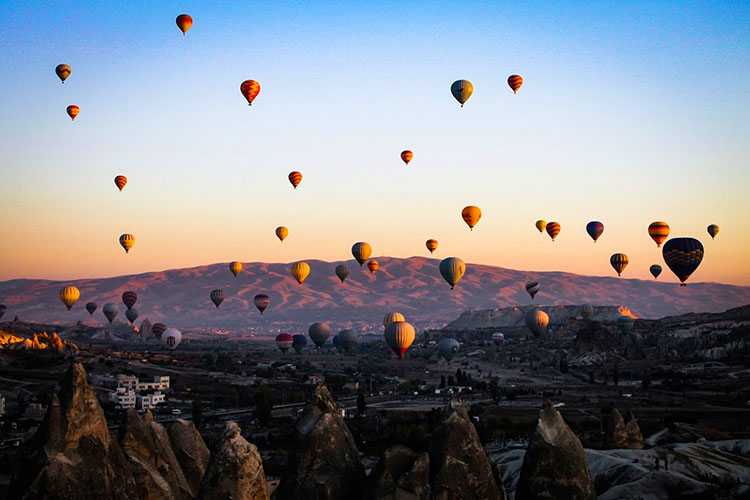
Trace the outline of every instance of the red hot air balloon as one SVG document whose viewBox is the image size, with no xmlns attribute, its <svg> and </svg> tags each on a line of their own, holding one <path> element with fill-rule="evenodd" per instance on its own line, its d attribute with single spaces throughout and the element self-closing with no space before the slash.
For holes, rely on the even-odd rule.
<svg viewBox="0 0 750 500">
<path fill-rule="evenodd" d="M 67 114 L 68 114 L 71 119 L 72 120 L 76 120 L 75 119 L 78 115 L 80 111 L 80 108 L 76 105 L 69 105 L 66 109 Z"/>
<path fill-rule="evenodd" d="M 510 75 L 507 80 L 509 87 L 513 90 L 514 94 L 519 90 L 523 83 L 523 78 L 519 75 Z"/>
<path fill-rule="evenodd" d="M 129 309 L 133 307 L 137 301 L 138 297 L 136 293 L 132 291 L 127 291 L 122 294 L 122 300 L 125 305 Z"/>
<path fill-rule="evenodd" d="M 256 307 L 260 312 L 260 314 L 263 314 L 263 311 L 268 307 L 270 303 L 270 299 L 268 295 L 264 294 L 257 294 L 254 298 L 254 303 Z"/>
<path fill-rule="evenodd" d="M 293 336 L 287 333 L 282 333 L 277 335 L 275 339 L 277 346 L 281 351 L 281 352 L 286 353 L 289 348 L 292 347 L 293 341 Z"/>
<path fill-rule="evenodd" d="M 184 36 L 189 29 L 190 29 L 193 24 L 193 20 L 191 16 L 187 14 L 180 14 L 176 19 L 176 24 L 182 32 Z"/>
<path fill-rule="evenodd" d="M 247 101 L 250 107 L 260 91 L 260 87 L 259 83 L 253 80 L 247 80 L 241 83 L 240 89 L 241 93 Z"/>
<path fill-rule="evenodd" d="M 400 155 L 402 160 L 408 167 L 409 162 L 412 160 L 413 156 L 413 152 L 409 150 L 405 150 Z"/>
<path fill-rule="evenodd" d="M 296 171 L 292 171 L 288 176 L 289 182 L 293 185 L 294 189 L 300 184 L 302 179 L 302 175 L 300 172 Z"/>
<path fill-rule="evenodd" d="M 165 324 L 161 323 L 154 323 L 152 326 L 152 334 L 155 338 L 160 339 L 163 333 L 167 328 Z"/>
</svg>

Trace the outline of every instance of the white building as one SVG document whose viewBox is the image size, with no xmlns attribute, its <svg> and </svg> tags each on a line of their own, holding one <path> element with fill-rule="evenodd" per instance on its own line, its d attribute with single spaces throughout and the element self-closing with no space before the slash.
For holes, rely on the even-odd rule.
<svg viewBox="0 0 750 500">
<path fill-rule="evenodd" d="M 117 374 L 117 384 L 118 388 L 124 388 L 130 390 L 138 392 L 142 391 L 155 390 L 161 391 L 170 389 L 170 376 L 154 376 L 152 381 L 140 381 L 134 376 L 122 374 Z"/>
<path fill-rule="evenodd" d="M 136 396 L 136 404 L 138 409 L 145 410 L 152 409 L 156 407 L 159 403 L 164 403 L 165 399 L 165 395 L 159 391 L 148 394 L 144 394 Z"/>
<path fill-rule="evenodd" d="M 24 413 L 24 417 L 28 419 L 35 420 L 43 420 L 45 416 L 47 408 L 40 403 L 30 403 L 26 408 Z"/>
<path fill-rule="evenodd" d="M 136 397 L 135 392 L 131 389 L 127 389 L 124 387 L 119 387 L 116 392 L 110 393 L 110 401 L 114 402 L 116 407 L 121 409 L 134 408 L 136 407 Z"/>
</svg>

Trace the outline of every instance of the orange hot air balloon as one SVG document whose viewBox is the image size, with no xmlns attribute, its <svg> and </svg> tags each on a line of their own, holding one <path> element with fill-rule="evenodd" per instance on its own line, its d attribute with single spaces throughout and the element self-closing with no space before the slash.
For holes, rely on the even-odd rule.
<svg viewBox="0 0 750 500">
<path fill-rule="evenodd" d="M 69 105 L 66 109 L 67 114 L 70 116 L 71 120 L 75 120 L 75 119 L 79 113 L 80 109 L 77 105 Z"/>
<path fill-rule="evenodd" d="M 462 211 L 461 215 L 463 219 L 472 231 L 474 226 L 478 223 L 481 217 L 482 213 L 479 207 L 473 206 L 466 206 Z"/>
<path fill-rule="evenodd" d="M 434 239 L 428 239 L 426 242 L 426 246 L 430 253 L 434 253 L 438 246 L 438 241 Z"/>
<path fill-rule="evenodd" d="M 190 29 L 193 23 L 193 20 L 191 16 L 187 14 L 180 14 L 176 19 L 176 23 L 179 28 L 182 32 L 184 36 L 189 29 Z"/>
<path fill-rule="evenodd" d="M 250 107 L 260 91 L 260 87 L 259 83 L 253 80 L 246 80 L 241 84 L 240 88 L 241 94 L 245 97 L 247 101 Z"/>
<path fill-rule="evenodd" d="M 509 76 L 507 81 L 510 88 L 513 90 L 514 94 L 519 90 L 523 83 L 523 78 L 519 75 L 513 75 Z"/>
<path fill-rule="evenodd" d="M 71 70 L 70 66 L 66 64 L 61 64 L 57 66 L 56 65 L 55 71 L 58 77 L 64 85 L 65 80 L 70 76 Z"/>
<path fill-rule="evenodd" d="M 230 270 L 234 276 L 236 278 L 238 274 L 242 271 L 243 267 L 241 263 L 238 261 L 232 261 L 229 265 Z"/>
<path fill-rule="evenodd" d="M 411 160 L 412 160 L 413 156 L 413 152 L 409 150 L 405 150 L 400 155 L 405 164 L 408 165 Z"/>
<path fill-rule="evenodd" d="M 128 181 L 126 177 L 122 175 L 119 175 L 115 177 L 114 182 L 120 192 L 124 188 Z"/>
<path fill-rule="evenodd" d="M 296 171 L 292 171 L 288 176 L 289 182 L 293 185 L 294 189 L 300 184 L 302 179 L 302 175 L 300 172 Z"/>
<path fill-rule="evenodd" d="M 546 226 L 546 230 L 548 234 L 551 238 L 553 242 L 557 236 L 560 232 L 561 228 L 560 224 L 556 222 L 549 222 Z"/>
<path fill-rule="evenodd" d="M 379 267 L 379 262 L 376 260 L 372 260 L 368 261 L 367 266 L 370 272 L 374 275 L 378 269 Z"/>
<path fill-rule="evenodd" d="M 135 237 L 131 234 L 125 233 L 120 236 L 119 240 L 120 244 L 128 254 L 135 242 Z"/>
<path fill-rule="evenodd" d="M 661 247 L 661 245 L 668 236 L 670 232 L 670 226 L 665 222 L 657 221 L 651 223 L 648 228 L 648 232 L 650 236 L 654 241 L 657 245 L 657 247 Z"/>
</svg>

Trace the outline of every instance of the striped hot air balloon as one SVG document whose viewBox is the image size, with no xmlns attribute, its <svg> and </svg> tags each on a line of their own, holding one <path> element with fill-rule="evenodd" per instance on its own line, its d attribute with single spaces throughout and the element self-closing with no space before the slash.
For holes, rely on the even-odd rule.
<svg viewBox="0 0 750 500">
<path fill-rule="evenodd" d="M 370 256 L 372 252 L 372 248 L 368 243 L 364 242 L 356 242 L 352 247 L 351 251 L 354 258 L 359 263 L 361 268 L 364 263 Z"/>
<path fill-rule="evenodd" d="M 662 267 L 657 264 L 653 264 L 655 265 L 651 265 L 649 269 L 651 274 L 653 275 L 654 279 L 658 279 L 658 277 L 662 272 Z"/>
<path fill-rule="evenodd" d="M 335 269 L 335 273 L 338 277 L 340 279 L 341 283 L 343 283 L 350 273 L 350 272 L 347 266 L 343 265 L 337 265 Z"/>
<path fill-rule="evenodd" d="M 191 16 L 187 14 L 180 14 L 176 19 L 176 23 L 179 28 L 182 32 L 184 36 L 189 29 L 190 29 L 193 23 L 193 20 Z"/>
<path fill-rule="evenodd" d="M 124 188 L 128 181 L 128 179 L 123 175 L 119 175 L 115 177 L 114 182 L 120 192 Z"/>
<path fill-rule="evenodd" d="M 310 266 L 305 262 L 297 262 L 292 265 L 290 269 L 291 274 L 299 284 L 301 286 L 304 281 L 310 273 Z"/>
<path fill-rule="evenodd" d="M 707 231 L 712 238 L 713 240 L 717 234 L 718 234 L 720 230 L 719 226 L 715 224 L 712 224 L 707 227 Z"/>
<path fill-rule="evenodd" d="M 137 302 L 138 296 L 135 292 L 131 291 L 127 291 L 122 294 L 121 298 L 123 302 L 127 308 L 132 308 L 135 304 Z"/>
<path fill-rule="evenodd" d="M 290 347 L 292 347 L 294 339 L 291 334 L 285 333 L 281 333 L 276 336 L 275 341 L 277 346 L 282 353 L 286 353 Z"/>
<path fill-rule="evenodd" d="M 243 81 L 240 87 L 241 94 L 244 96 L 247 101 L 250 107 L 260 91 L 260 87 L 259 83 L 253 80 L 247 80 Z"/>
<path fill-rule="evenodd" d="M 476 206 L 467 206 L 462 209 L 461 215 L 464 221 L 470 228 L 473 232 L 473 227 L 478 223 L 481 218 L 482 214 L 481 210 Z"/>
<path fill-rule="evenodd" d="M 135 238 L 132 234 L 124 233 L 119 238 L 120 245 L 124 248 L 127 254 L 133 246 L 135 242 Z"/>
<path fill-rule="evenodd" d="M 378 261 L 373 259 L 367 262 L 367 267 L 370 272 L 374 275 L 379 268 L 379 263 Z"/>
<path fill-rule="evenodd" d="M 440 262 L 439 268 L 440 272 L 443 277 L 450 285 L 452 291 L 455 286 L 461 279 L 465 273 L 466 269 L 465 263 L 461 259 L 454 257 L 449 257 Z"/>
<path fill-rule="evenodd" d="M 396 312 L 390 312 L 385 315 L 383 321 L 383 326 L 386 327 L 391 323 L 395 321 L 405 321 L 405 317 L 400 313 Z"/>
<path fill-rule="evenodd" d="M 542 233 L 544 232 L 547 225 L 547 222 L 544 220 L 537 220 L 535 223 L 535 225 L 539 232 Z"/>
<path fill-rule="evenodd" d="M 162 335 L 167 328 L 165 324 L 161 323 L 154 323 L 152 326 L 152 334 L 155 338 L 160 339 Z"/>
<path fill-rule="evenodd" d="M 549 318 L 548 314 L 540 309 L 535 308 L 530 310 L 526 313 L 524 318 L 526 325 L 535 337 L 537 338 L 545 332 L 549 324 Z"/>
<path fill-rule="evenodd" d="M 670 226 L 665 222 L 657 221 L 651 223 L 648 228 L 648 233 L 657 245 L 657 247 L 661 247 L 662 242 L 667 238 L 670 232 Z"/>
<path fill-rule="evenodd" d="M 68 114 L 72 121 L 77 117 L 80 111 L 80 108 L 76 105 L 68 105 L 66 109 L 67 114 Z"/>
<path fill-rule="evenodd" d="M 528 281 L 525 286 L 526 291 L 528 292 L 532 299 L 533 299 L 540 289 L 540 285 L 538 281 Z"/>
<path fill-rule="evenodd" d="M 217 289 L 215 289 L 210 292 L 210 299 L 214 304 L 217 309 L 225 299 L 225 294 L 223 290 Z"/>
<path fill-rule="evenodd" d="M 384 335 L 386 341 L 388 345 L 393 351 L 401 359 L 403 355 L 408 349 L 415 339 L 415 329 L 410 323 L 403 321 L 394 321 L 385 328 Z"/>
<path fill-rule="evenodd" d="M 510 88 L 513 90 L 514 94 L 519 90 L 523 83 L 523 79 L 522 76 L 518 75 L 512 75 L 508 77 L 507 82 Z"/>
<path fill-rule="evenodd" d="M 579 313 L 584 320 L 588 320 L 592 318 L 594 313 L 594 309 L 592 305 L 588 304 L 582 304 L 579 309 Z"/>
<path fill-rule="evenodd" d="M 462 108 L 465 103 L 471 96 L 473 92 L 473 85 L 467 80 L 456 80 L 451 86 L 451 92 L 454 97 L 461 105 Z"/>
<path fill-rule="evenodd" d="M 302 179 L 302 175 L 300 172 L 296 171 L 292 171 L 288 176 L 289 182 L 293 185 L 294 189 L 300 184 Z"/>
<path fill-rule="evenodd" d="M 270 299 L 268 295 L 264 294 L 257 294 L 254 298 L 254 303 L 256 307 L 260 312 L 260 314 L 263 314 L 263 311 L 268 307 L 270 303 Z"/>
<path fill-rule="evenodd" d="M 699 240 L 692 238 L 673 238 L 666 242 L 662 251 L 664 261 L 681 282 L 681 286 L 685 286 L 685 281 L 693 274 L 700 264 L 704 255 L 704 248 L 702 244 Z"/>
<path fill-rule="evenodd" d="M 557 237 L 561 230 L 561 225 L 557 222 L 550 222 L 546 224 L 546 231 L 554 243 L 556 237 Z"/>
<path fill-rule="evenodd" d="M 61 64 L 57 66 L 56 65 L 55 71 L 58 77 L 64 85 L 65 80 L 70 76 L 71 70 L 70 66 L 66 64 Z"/>
<path fill-rule="evenodd" d="M 586 225 L 586 230 L 590 237 L 596 242 L 603 232 L 604 230 L 604 226 L 602 222 L 596 221 L 591 221 Z"/>
<path fill-rule="evenodd" d="M 438 241 L 434 239 L 428 239 L 425 244 L 427 249 L 429 250 L 431 254 L 438 248 Z"/>
<path fill-rule="evenodd" d="M 413 152 L 409 150 L 404 150 L 400 155 L 403 162 L 407 165 L 409 164 L 413 157 Z"/>
<path fill-rule="evenodd" d="M 610 264 L 618 274 L 620 277 L 622 272 L 627 266 L 629 261 L 627 256 L 623 253 L 614 253 L 610 258 Z"/>
<path fill-rule="evenodd" d="M 242 264 L 238 261 L 234 261 L 229 264 L 229 269 L 235 277 L 241 272 L 243 268 Z"/>
<path fill-rule="evenodd" d="M 288 236 L 289 230 L 284 226 L 280 226 L 276 228 L 275 233 L 278 238 L 282 243 L 287 236 Z"/>
<path fill-rule="evenodd" d="M 70 310 L 80 297 L 80 292 L 77 287 L 68 285 L 60 289 L 59 293 L 59 297 L 68 310 Z"/>
</svg>

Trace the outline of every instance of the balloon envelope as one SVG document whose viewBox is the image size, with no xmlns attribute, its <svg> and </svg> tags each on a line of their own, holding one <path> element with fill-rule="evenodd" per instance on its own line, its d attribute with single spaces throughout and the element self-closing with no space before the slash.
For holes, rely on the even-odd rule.
<svg viewBox="0 0 750 500">
<path fill-rule="evenodd" d="M 586 230 L 590 237 L 596 242 L 602 234 L 604 230 L 604 224 L 598 221 L 591 221 L 586 225 Z"/>
<path fill-rule="evenodd" d="M 539 309 L 531 309 L 526 314 L 524 319 L 527 326 L 532 333 L 537 338 L 545 332 L 549 323 L 549 317 L 546 312 Z"/>
<path fill-rule="evenodd" d="M 338 340 L 345 352 L 349 353 L 353 351 L 357 346 L 358 342 L 358 336 L 356 332 L 350 329 L 346 329 L 339 332 L 338 336 Z"/>
<path fill-rule="evenodd" d="M 309 326 L 308 333 L 313 342 L 319 349 L 323 346 L 330 335 L 330 326 L 326 323 L 317 322 Z"/>
<path fill-rule="evenodd" d="M 234 261 L 229 264 L 229 268 L 232 273 L 235 277 L 242 271 L 243 267 L 241 263 L 237 261 Z"/>
<path fill-rule="evenodd" d="M 658 277 L 662 272 L 662 267 L 657 264 L 653 264 L 655 265 L 651 265 L 649 269 L 651 274 L 652 274 L 655 279 L 658 279 Z"/>
<path fill-rule="evenodd" d="M 343 346 L 340 343 L 340 341 L 338 335 L 334 335 L 332 339 L 333 346 L 335 347 L 338 352 L 344 352 Z"/>
<path fill-rule="evenodd" d="M 415 336 L 415 330 L 412 325 L 404 321 L 395 321 L 386 326 L 384 333 L 385 339 L 390 348 L 401 358 L 406 351 L 410 346 L 414 340 Z"/>
<path fill-rule="evenodd" d="M 244 96 L 247 101 L 250 107 L 260 91 L 260 87 L 259 83 L 253 80 L 247 80 L 243 81 L 240 87 L 241 94 Z"/>
<path fill-rule="evenodd" d="M 371 260 L 367 262 L 367 267 L 369 271 L 373 274 L 377 273 L 376 272 L 379 268 L 379 262 L 376 260 Z"/>
<path fill-rule="evenodd" d="M 634 324 L 634 319 L 629 316 L 622 315 L 618 319 L 616 323 L 619 329 L 624 333 L 628 333 L 633 328 Z"/>
<path fill-rule="evenodd" d="M 438 247 L 438 241 L 434 239 L 428 239 L 426 242 L 426 248 L 430 251 L 431 255 Z"/>
<path fill-rule="evenodd" d="M 282 333 L 277 335 L 275 339 L 276 344 L 279 349 L 284 353 L 293 345 L 293 338 L 291 334 L 286 333 Z"/>
<path fill-rule="evenodd" d="M 121 235 L 119 239 L 120 244 L 125 250 L 127 254 L 131 248 L 132 248 L 135 242 L 135 237 L 131 234 L 126 234 Z"/>
<path fill-rule="evenodd" d="M 310 273 L 310 266 L 305 262 L 297 262 L 291 266 L 290 271 L 291 274 L 299 284 L 301 286 L 304 281 Z"/>
<path fill-rule="evenodd" d="M 110 324 L 113 322 L 114 318 L 118 315 L 119 311 L 119 307 L 114 303 L 106 303 L 103 307 L 102 311 L 105 316 L 108 320 Z"/>
<path fill-rule="evenodd" d="M 513 90 L 514 94 L 519 90 L 523 83 L 523 79 L 522 76 L 518 75 L 512 75 L 508 77 L 507 82 L 510 88 Z"/>
<path fill-rule="evenodd" d="M 454 358 L 455 354 L 459 352 L 459 342 L 452 338 L 444 338 L 439 341 L 437 348 L 439 357 L 443 357 L 446 361 L 450 362 Z"/>
<path fill-rule="evenodd" d="M 214 305 L 218 308 L 225 299 L 225 295 L 224 291 L 219 289 L 215 289 L 210 292 L 210 298 Z"/>
<path fill-rule="evenodd" d="M 526 291 L 528 292 L 532 299 L 533 299 L 540 289 L 540 284 L 536 281 L 528 281 L 525 286 Z"/>
<path fill-rule="evenodd" d="M 68 114 L 72 121 L 77 117 L 80 111 L 80 108 L 76 105 L 69 105 L 66 109 L 67 114 Z"/>
<path fill-rule="evenodd" d="M 657 221 L 651 223 L 648 228 L 648 232 L 650 236 L 655 242 L 657 245 L 657 247 L 661 247 L 662 242 L 667 238 L 670 232 L 670 226 L 665 222 Z"/>
<path fill-rule="evenodd" d="M 579 313 L 583 319 L 587 319 L 585 320 L 591 319 L 594 313 L 594 309 L 592 305 L 588 304 L 582 304 L 579 309 Z"/>
<path fill-rule="evenodd" d="M 283 242 L 284 240 L 287 236 L 289 232 L 287 227 L 282 226 L 280 226 L 276 228 L 275 233 L 279 240 Z"/>
<path fill-rule="evenodd" d="M 497 332 L 492 334 L 492 341 L 497 345 L 501 345 L 504 341 L 504 334 L 499 332 Z"/>
<path fill-rule="evenodd" d="M 70 66 L 66 64 L 61 64 L 57 66 L 56 65 L 55 71 L 57 75 L 63 84 L 64 84 L 65 80 L 70 76 L 71 70 Z"/>
<path fill-rule="evenodd" d="M 168 328 L 162 333 L 161 338 L 162 344 L 167 348 L 173 350 L 177 348 L 181 342 L 182 338 L 182 335 L 180 331 L 174 328 Z"/>
<path fill-rule="evenodd" d="M 623 253 L 614 253 L 610 258 L 610 264 L 620 277 L 622 272 L 625 269 L 629 262 L 628 256 Z"/>
<path fill-rule="evenodd" d="M 553 242 L 559 233 L 560 233 L 561 229 L 561 225 L 557 222 L 551 222 L 547 223 L 545 229 L 552 240 Z"/>
<path fill-rule="evenodd" d="M 340 279 L 341 283 L 343 283 L 350 273 L 350 272 L 347 266 L 343 265 L 337 265 L 335 269 L 335 273 L 338 277 Z"/>
<path fill-rule="evenodd" d="M 85 307 L 86 307 L 86 309 L 89 313 L 91 316 L 95 312 L 98 306 L 97 305 L 95 302 L 88 302 Z"/>
<path fill-rule="evenodd" d="M 292 171 L 288 176 L 289 182 L 293 185 L 294 189 L 300 184 L 302 179 L 302 175 L 301 173 L 297 171 Z"/>
<path fill-rule="evenodd" d="M 132 325 L 137 318 L 139 314 L 137 309 L 133 308 L 128 308 L 125 313 L 125 315 L 128 320 L 131 324 Z"/>
<path fill-rule="evenodd" d="M 132 308 L 135 304 L 137 301 L 138 297 L 136 293 L 132 291 L 127 291 L 123 293 L 121 297 L 123 302 L 126 306 L 128 308 Z"/>
<path fill-rule="evenodd" d="M 444 279 L 448 282 L 452 289 L 454 289 L 455 285 L 459 282 L 465 273 L 466 269 L 465 263 L 461 259 L 454 257 L 449 257 L 440 262 L 439 268 L 440 272 Z"/>
<path fill-rule="evenodd" d="M 254 298 L 254 303 L 256 307 L 260 312 L 260 314 L 263 314 L 263 311 L 268 307 L 270 303 L 270 299 L 268 295 L 264 294 L 257 294 Z"/>
<path fill-rule="evenodd" d="M 298 354 L 302 352 L 307 344 L 307 339 L 305 335 L 301 334 L 293 335 L 292 347 Z"/>
<path fill-rule="evenodd" d="M 127 179 L 124 175 L 119 175 L 115 177 L 114 182 L 120 192 L 124 188 L 127 183 Z"/>
<path fill-rule="evenodd" d="M 59 292 L 59 297 L 68 310 L 70 310 L 80 297 L 80 292 L 78 288 L 74 286 L 66 286 L 61 288 Z"/>
<path fill-rule="evenodd" d="M 461 105 L 462 108 L 465 103 L 471 96 L 473 92 L 473 85 L 467 80 L 456 80 L 451 86 L 451 92 L 454 97 Z"/>
<path fill-rule="evenodd" d="M 693 238 L 673 238 L 666 242 L 662 251 L 663 257 L 666 264 L 678 278 L 684 287 L 685 281 L 694 273 L 702 261 L 704 250 L 702 243 L 698 240 Z"/>
<path fill-rule="evenodd" d="M 189 29 L 190 29 L 193 23 L 193 20 L 191 16 L 187 14 L 180 14 L 176 19 L 176 23 L 179 28 L 182 32 L 184 36 Z"/>
<path fill-rule="evenodd" d="M 365 242 L 356 242 L 352 247 L 351 251 L 353 256 L 358 263 L 362 266 L 365 261 L 370 257 L 372 250 L 371 246 Z"/>
<path fill-rule="evenodd" d="M 463 208 L 461 215 L 464 221 L 470 228 L 472 231 L 474 226 L 478 223 L 481 218 L 482 213 L 479 207 L 473 206 L 467 206 Z"/>
<path fill-rule="evenodd" d="M 535 225 L 539 232 L 541 233 L 545 231 L 547 224 L 548 223 L 544 220 L 537 220 L 535 223 Z"/>
<path fill-rule="evenodd" d="M 707 231 L 712 238 L 713 240 L 717 234 L 718 234 L 720 230 L 719 226 L 715 224 L 712 224 L 707 227 Z"/>
<path fill-rule="evenodd" d="M 160 339 L 163 333 L 167 328 L 163 323 L 154 323 L 152 326 L 152 334 L 155 338 Z"/>
<path fill-rule="evenodd" d="M 409 150 L 406 150 L 401 153 L 401 158 L 407 166 L 413 157 L 413 153 Z"/>
<path fill-rule="evenodd" d="M 396 312 L 390 312 L 385 315 L 383 321 L 383 327 L 387 327 L 390 323 L 398 321 L 404 322 L 405 320 L 404 316 L 400 313 Z"/>
</svg>

